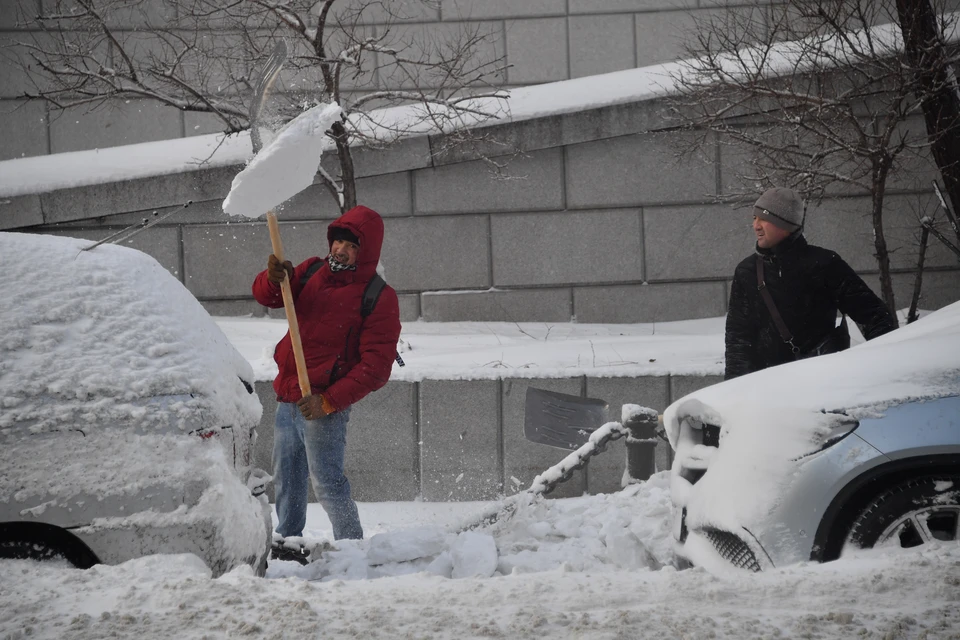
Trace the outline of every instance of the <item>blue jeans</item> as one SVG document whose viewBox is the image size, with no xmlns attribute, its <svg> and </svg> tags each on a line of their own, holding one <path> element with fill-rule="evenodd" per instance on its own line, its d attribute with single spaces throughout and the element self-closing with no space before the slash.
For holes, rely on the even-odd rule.
<svg viewBox="0 0 960 640">
<path fill-rule="evenodd" d="M 281 403 L 277 407 L 274 437 L 273 459 L 276 506 L 279 523 L 276 532 L 285 537 L 301 536 L 305 525 L 308 490 L 308 476 L 312 479 L 315 494 L 332 522 L 334 539 L 363 539 L 363 533 L 356 505 L 350 494 L 350 484 L 343 471 L 346 431 L 350 408 L 334 413 L 317 420 L 307 421 L 294 403 Z"/>
</svg>

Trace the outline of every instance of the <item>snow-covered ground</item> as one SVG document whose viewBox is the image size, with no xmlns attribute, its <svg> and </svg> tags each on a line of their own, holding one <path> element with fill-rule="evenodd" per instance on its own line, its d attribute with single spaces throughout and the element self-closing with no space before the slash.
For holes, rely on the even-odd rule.
<svg viewBox="0 0 960 640">
<path fill-rule="evenodd" d="M 361 543 L 341 543 L 320 562 L 302 567 L 294 562 L 274 562 L 265 580 L 242 568 L 215 580 L 195 556 L 155 556 L 83 571 L 29 561 L 0 561 L 0 638 L 331 638 L 799 638 L 957 638 L 960 633 L 960 545 L 951 542 L 913 550 L 870 551 L 822 565 L 804 564 L 759 574 L 738 573 L 710 574 L 701 569 L 678 570 L 669 563 L 667 474 L 660 474 L 644 485 L 634 485 L 618 494 L 536 502 L 494 527 L 456 536 L 452 533 L 482 508 L 478 503 L 402 503 L 360 504 L 360 514 L 370 537 Z M 444 578 L 449 564 L 489 571 L 491 540 L 500 551 L 495 577 Z M 318 539 L 330 536 L 330 524 L 314 504 L 308 515 L 307 535 Z M 388 558 L 438 553 L 413 562 L 391 563 Z"/>
<path fill-rule="evenodd" d="M 29 561 L 0 561 L 0 638 L 301 638 L 747 638 L 960 638 L 960 544 L 937 543 L 915 550 L 882 549 L 858 553 L 824 565 L 807 563 L 757 574 L 677 568 L 672 554 L 668 473 L 615 494 L 527 502 L 492 525 L 472 527 L 490 503 L 386 503 L 358 505 L 368 538 L 329 545 L 331 525 L 317 505 L 311 505 L 305 537 L 310 546 L 325 546 L 315 563 L 272 562 L 264 580 L 243 567 L 216 579 L 195 556 L 156 556 L 83 571 Z M 404 328 L 406 367 L 394 369 L 397 378 L 411 380 L 433 377 L 479 379 L 499 376 L 707 374 L 722 373 L 722 318 L 653 325 L 615 325 L 458 323 L 448 324 L 407 323 Z M 272 346 L 286 328 L 283 320 L 219 317 L 217 322 L 253 367 L 259 380 L 273 378 Z"/>
</svg>

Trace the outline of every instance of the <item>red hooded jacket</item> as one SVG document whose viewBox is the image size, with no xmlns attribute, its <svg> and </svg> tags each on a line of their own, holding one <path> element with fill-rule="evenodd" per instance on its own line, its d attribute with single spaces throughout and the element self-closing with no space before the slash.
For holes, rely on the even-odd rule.
<svg viewBox="0 0 960 640">
<path fill-rule="evenodd" d="M 401 328 L 397 293 L 389 286 L 384 286 L 373 312 L 364 319 L 361 315 L 361 303 L 366 286 L 375 273 L 380 256 L 384 232 L 383 222 L 378 213 L 364 206 L 356 206 L 328 226 L 328 246 L 332 244 L 331 233 L 337 227 L 347 229 L 357 236 L 360 246 L 355 270 L 333 272 L 324 258 L 312 257 L 298 265 L 291 280 L 291 286 L 311 388 L 314 394 L 321 393 L 336 410 L 342 410 L 385 385 L 391 373 Z M 273 385 L 280 402 L 295 402 L 302 398 L 289 331 L 277 345 L 273 355 L 280 369 Z M 261 305 L 279 309 L 283 304 L 280 285 L 269 282 L 266 270 L 257 275 L 252 286 L 253 295 Z M 325 263 L 303 286 L 300 281 L 311 265 L 321 260 Z"/>
</svg>

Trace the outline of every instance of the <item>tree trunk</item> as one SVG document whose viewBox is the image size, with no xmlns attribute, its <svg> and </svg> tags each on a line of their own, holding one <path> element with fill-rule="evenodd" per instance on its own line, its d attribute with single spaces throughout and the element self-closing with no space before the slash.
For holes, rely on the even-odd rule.
<svg viewBox="0 0 960 640">
<path fill-rule="evenodd" d="M 890 258 L 883 227 L 883 205 L 885 193 L 885 183 L 892 161 L 888 156 L 875 160 L 873 175 L 872 196 L 872 224 L 874 235 L 875 256 L 879 267 L 879 276 L 881 292 L 881 297 L 896 321 L 897 315 L 890 268 Z"/>
<path fill-rule="evenodd" d="M 342 122 L 335 122 L 331 128 L 336 144 L 341 173 L 342 191 L 342 200 L 340 204 L 341 214 L 357 206 L 356 182 L 353 162 L 349 142 L 349 136 Z"/>
<path fill-rule="evenodd" d="M 897 8 L 908 60 L 916 71 L 917 91 L 922 103 L 928 137 L 932 144 L 933 155 L 942 175 L 947 193 L 954 211 L 960 211 L 960 95 L 948 72 L 944 47 L 938 36 L 937 16 L 929 0 L 897 0 Z"/>
</svg>

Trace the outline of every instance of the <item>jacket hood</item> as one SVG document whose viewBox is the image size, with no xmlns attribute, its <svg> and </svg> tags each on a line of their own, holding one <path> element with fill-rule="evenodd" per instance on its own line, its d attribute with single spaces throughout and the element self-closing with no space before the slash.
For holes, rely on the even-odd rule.
<svg viewBox="0 0 960 640">
<path fill-rule="evenodd" d="M 328 250 L 332 243 L 332 231 L 337 228 L 346 229 L 358 237 L 360 246 L 357 262 L 357 276 L 365 278 L 372 277 L 380 260 L 381 251 L 384 233 L 384 225 L 381 217 L 376 211 L 361 205 L 353 208 L 343 214 L 328 225 Z"/>
</svg>

